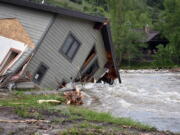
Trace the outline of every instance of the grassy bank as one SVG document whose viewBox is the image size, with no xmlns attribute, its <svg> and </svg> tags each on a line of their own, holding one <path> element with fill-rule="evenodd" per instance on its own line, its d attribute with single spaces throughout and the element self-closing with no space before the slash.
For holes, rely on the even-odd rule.
<svg viewBox="0 0 180 135">
<path fill-rule="evenodd" d="M 170 134 L 172 133 L 158 132 L 155 128 L 139 123 L 127 118 L 116 118 L 107 113 L 102 113 L 96 112 L 80 106 L 70 106 L 65 104 L 65 100 L 62 94 L 50 95 L 24 95 L 23 92 L 14 92 L 5 96 L 0 94 L 0 112 L 0 118 L 3 118 L 3 111 L 10 114 L 12 120 L 12 115 L 14 115 L 14 119 L 18 117 L 18 119 L 28 119 L 47 120 L 51 122 L 47 124 L 41 124 L 44 126 L 53 126 L 56 130 L 56 134 L 61 135 L 70 135 L 68 134 L 77 135 L 87 135 L 102 134 L 107 135 L 112 134 L 139 135 L 143 133 L 149 133 L 163 135 Z M 61 104 L 53 104 L 47 103 L 39 104 L 37 101 L 41 99 L 52 99 L 61 101 Z M 20 132 L 28 134 L 25 129 L 20 131 L 17 129 L 12 133 L 20 135 Z M 38 127 L 30 130 L 33 134 L 39 131 Z M 1 132 L 5 131 L 4 126 L 1 122 L 0 125 Z M 29 128 L 35 126 L 33 125 L 28 125 Z M 49 132 L 52 130 L 53 133 L 55 131 L 49 128 Z M 7 114 L 4 117 L 8 119 Z"/>
</svg>

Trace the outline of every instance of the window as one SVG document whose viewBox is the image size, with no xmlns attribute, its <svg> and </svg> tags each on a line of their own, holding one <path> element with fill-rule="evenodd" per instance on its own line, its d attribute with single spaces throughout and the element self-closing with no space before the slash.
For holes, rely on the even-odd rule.
<svg viewBox="0 0 180 135">
<path fill-rule="evenodd" d="M 99 68 L 99 64 L 97 58 L 94 60 L 93 61 L 86 69 L 81 72 L 82 78 L 87 77 L 92 77 L 96 72 Z"/>
<path fill-rule="evenodd" d="M 97 58 L 87 70 L 85 74 L 92 75 L 99 69 L 98 59 L 97 61 Z"/>
<path fill-rule="evenodd" d="M 15 60 L 20 53 L 22 51 L 11 48 L 4 59 L 3 60 L 1 65 L 0 66 L 0 72 L 4 70 L 14 61 L 15 61 Z"/>
<path fill-rule="evenodd" d="M 61 49 L 60 48 L 60 52 L 69 60 L 72 61 L 77 52 L 79 48 L 81 43 L 80 42 L 71 32 L 67 37 Z"/>
<path fill-rule="evenodd" d="M 81 68 L 81 71 L 84 70 L 93 59 L 96 55 L 96 50 L 94 45 L 90 52 L 83 64 Z"/>
<path fill-rule="evenodd" d="M 43 63 L 41 63 L 39 67 L 38 68 L 38 69 L 35 74 L 33 79 L 35 80 L 33 81 L 39 84 L 42 80 L 46 73 L 48 69 L 48 67 Z"/>
</svg>

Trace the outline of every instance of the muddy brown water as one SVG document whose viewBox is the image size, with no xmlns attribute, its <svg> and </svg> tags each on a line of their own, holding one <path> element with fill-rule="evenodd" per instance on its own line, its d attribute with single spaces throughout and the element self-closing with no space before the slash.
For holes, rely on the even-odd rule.
<svg viewBox="0 0 180 135">
<path fill-rule="evenodd" d="M 173 73 L 166 71 L 158 71 L 158 72 L 151 70 L 142 70 L 134 71 L 121 71 L 121 76 L 123 83 L 119 84 L 117 83 L 111 86 L 104 84 L 86 84 L 85 87 L 87 89 L 86 94 L 87 94 L 86 98 L 87 98 L 85 106 L 99 111 L 108 112 L 115 116 L 125 117 L 129 117 L 133 119 L 149 125 L 154 126 L 160 130 L 169 130 L 173 132 L 180 133 L 180 73 Z"/>
</svg>

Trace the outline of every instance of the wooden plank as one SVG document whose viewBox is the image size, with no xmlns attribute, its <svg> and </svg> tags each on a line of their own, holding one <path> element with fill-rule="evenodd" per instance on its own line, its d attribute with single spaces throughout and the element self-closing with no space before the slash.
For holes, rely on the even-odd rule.
<svg viewBox="0 0 180 135">
<path fill-rule="evenodd" d="M 0 35 L 5 37 L 8 38 L 18 41 L 22 42 L 29 46 L 29 47 L 34 48 L 35 46 L 32 40 L 29 36 L 28 34 L 23 27 L 20 22 L 16 19 L 0 19 Z"/>
<path fill-rule="evenodd" d="M 53 14 L 30 9 L 29 8 L 19 7 L 18 6 L 1 3 L 0 4 L 0 19 L 12 18 L 16 19 L 20 20 L 19 21 L 22 25 L 26 31 L 29 35 L 29 36 L 32 40 L 35 45 L 37 45 L 41 39 L 43 35 L 46 31 L 46 29 L 51 21 L 53 17 Z"/>
</svg>

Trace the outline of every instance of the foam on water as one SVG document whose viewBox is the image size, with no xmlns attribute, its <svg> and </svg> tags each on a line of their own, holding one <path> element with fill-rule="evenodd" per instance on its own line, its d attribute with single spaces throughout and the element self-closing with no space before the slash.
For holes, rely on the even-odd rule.
<svg viewBox="0 0 180 135">
<path fill-rule="evenodd" d="M 101 111 L 109 112 L 117 116 L 130 117 L 134 119 L 156 127 L 161 130 L 170 130 L 176 132 L 180 132 L 180 73 L 170 73 L 167 71 L 160 71 L 156 72 L 152 70 L 145 70 L 141 71 L 140 70 L 136 71 L 125 71 L 121 72 L 121 75 L 123 82 L 122 84 L 115 83 L 112 87 L 106 84 L 95 84 L 91 83 L 84 85 L 87 90 L 86 92 L 89 96 L 88 100 L 88 104 L 84 104 L 91 108 Z"/>
</svg>

